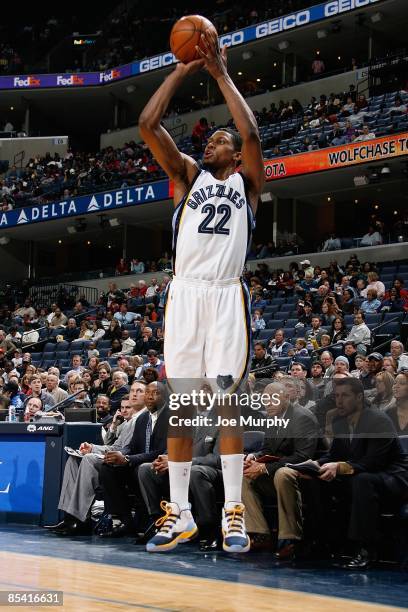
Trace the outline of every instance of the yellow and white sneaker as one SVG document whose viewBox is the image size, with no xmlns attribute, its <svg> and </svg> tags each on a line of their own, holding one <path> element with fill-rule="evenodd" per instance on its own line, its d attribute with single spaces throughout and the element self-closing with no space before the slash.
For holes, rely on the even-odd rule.
<svg viewBox="0 0 408 612">
<path fill-rule="evenodd" d="M 190 510 L 191 508 L 190 503 L 188 508 L 181 510 L 176 503 L 161 501 L 161 507 L 165 514 L 156 521 L 156 525 L 160 528 L 156 534 L 150 539 L 146 546 L 147 552 L 166 552 L 175 548 L 179 543 L 183 543 L 191 540 L 197 535 L 198 529 Z"/>
<path fill-rule="evenodd" d="M 222 513 L 223 550 L 227 552 L 241 553 L 249 551 L 250 547 L 250 539 L 246 531 L 244 517 L 245 507 L 242 503 L 232 502 L 227 502 L 224 507 Z"/>
</svg>

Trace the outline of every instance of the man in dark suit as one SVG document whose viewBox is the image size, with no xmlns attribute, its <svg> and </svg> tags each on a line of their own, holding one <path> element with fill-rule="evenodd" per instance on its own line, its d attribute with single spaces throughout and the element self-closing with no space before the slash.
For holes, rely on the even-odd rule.
<svg viewBox="0 0 408 612">
<path fill-rule="evenodd" d="M 403 451 L 393 425 L 391 421 L 385 413 L 365 406 L 363 385 L 357 378 L 336 379 L 334 393 L 338 415 L 333 421 L 333 442 L 327 453 L 319 459 L 320 475 L 317 481 L 316 493 L 319 499 L 316 507 L 322 509 L 320 518 L 323 537 L 328 538 L 333 535 L 333 525 L 328 523 L 328 516 L 326 500 L 336 498 L 346 500 L 345 509 L 338 515 L 346 518 L 347 536 L 355 545 L 355 556 L 343 566 L 349 569 L 365 569 L 375 555 L 380 533 L 378 528 L 381 508 L 398 508 L 407 497 L 408 485 L 408 457 Z M 336 522 L 336 532 L 341 527 Z"/>
<path fill-rule="evenodd" d="M 200 532 L 200 550 L 209 550 L 217 548 L 217 544 L 215 535 L 219 519 L 216 503 L 216 495 L 218 488 L 222 490 L 222 476 L 220 460 L 216 447 L 219 437 L 219 431 L 215 424 L 217 419 L 216 411 L 207 411 L 197 413 L 207 417 L 208 424 L 200 425 L 194 428 L 193 435 L 193 456 L 190 480 L 190 493 L 193 501 L 195 518 Z M 135 543 L 143 543 L 149 540 L 153 533 L 155 521 L 163 514 L 160 505 L 162 499 L 168 499 L 169 491 L 168 460 L 167 455 L 161 455 L 152 463 L 146 463 L 140 466 L 138 474 L 140 489 L 147 507 L 149 515 L 149 527 L 143 536 Z"/>
<path fill-rule="evenodd" d="M 120 523 L 104 534 L 104 537 L 118 537 L 132 531 L 132 521 L 131 506 L 128 494 L 128 489 L 135 493 L 142 515 L 145 511 L 138 483 L 138 469 L 144 463 L 154 461 L 158 456 L 164 454 L 167 448 L 167 431 L 170 412 L 166 404 L 166 390 L 160 382 L 153 382 L 146 386 L 145 401 L 147 412 L 141 415 L 136 424 L 132 438 L 128 446 L 120 451 L 107 452 L 100 474 L 101 482 L 104 491 L 105 511 L 119 519 Z"/>
<path fill-rule="evenodd" d="M 243 502 L 246 507 L 246 525 L 254 544 L 267 544 L 270 539 L 270 530 L 263 513 L 262 502 L 266 498 L 277 500 L 279 521 L 278 548 L 277 556 L 280 560 L 293 553 L 294 542 L 302 538 L 302 523 L 301 504 L 296 503 L 300 496 L 300 491 L 295 472 L 285 467 L 285 463 L 298 463 L 312 458 L 316 450 L 318 439 L 318 424 L 314 415 L 306 408 L 293 405 L 290 401 L 290 393 L 283 380 L 269 384 L 264 390 L 264 394 L 270 396 L 266 408 L 268 418 L 276 417 L 278 425 L 266 429 L 263 448 L 258 453 L 247 456 L 244 463 Z M 297 511 L 288 516 L 286 510 L 287 505 L 293 506 Z M 274 456 L 275 460 L 258 461 L 258 459 L 266 455 Z M 284 420 L 289 422 L 284 427 Z"/>
</svg>

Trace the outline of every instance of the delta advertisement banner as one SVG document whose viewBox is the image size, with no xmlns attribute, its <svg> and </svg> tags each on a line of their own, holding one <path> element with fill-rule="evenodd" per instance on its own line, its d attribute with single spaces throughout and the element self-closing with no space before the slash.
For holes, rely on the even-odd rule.
<svg viewBox="0 0 408 612">
<path fill-rule="evenodd" d="M 41 205 L 18 208 L 8 212 L 0 213 L 0 230 L 27 224 L 71 217 L 97 212 L 103 213 L 119 208 L 166 200 L 173 197 L 174 186 L 171 181 L 165 179 L 160 181 L 96 194 L 92 194 Z M 281 179 L 371 162 L 383 161 L 398 156 L 408 155 L 408 132 L 362 142 L 269 160 L 265 161 L 265 176 L 267 181 Z"/>
<path fill-rule="evenodd" d="M 129 187 L 122 189 L 87 195 L 41 205 L 18 208 L 8 212 L 0 213 L 0 229 L 4 229 L 34 223 L 78 216 L 96 212 L 102 213 L 125 207 L 138 205 L 156 201 L 167 200 L 170 196 L 169 180 L 158 181 L 158 182 Z"/>
<path fill-rule="evenodd" d="M 371 140 L 298 154 L 273 159 L 265 162 L 265 172 L 266 180 L 269 181 L 341 168 L 366 163 L 383 161 L 391 158 L 408 154 L 408 133 L 400 133 L 395 135 L 387 136 Z"/>
<path fill-rule="evenodd" d="M 11 89 L 37 89 L 55 87 L 77 87 L 105 85 L 132 76 L 142 74 L 171 65 L 178 61 L 170 51 L 158 55 L 101 72 L 92 72 L 69 74 L 47 74 L 6 76 L 0 77 L 0 90 Z M 222 35 L 219 39 L 221 46 L 237 46 L 300 28 L 313 23 L 334 18 L 358 9 L 364 8 L 386 0 L 330 0 L 318 5 L 283 16 Z"/>
</svg>

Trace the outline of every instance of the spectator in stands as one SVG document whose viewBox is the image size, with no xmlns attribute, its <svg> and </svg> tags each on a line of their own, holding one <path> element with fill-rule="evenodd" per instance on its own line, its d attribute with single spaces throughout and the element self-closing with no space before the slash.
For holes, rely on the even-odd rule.
<svg viewBox="0 0 408 612">
<path fill-rule="evenodd" d="M 206 140 L 208 134 L 210 130 L 207 119 L 205 117 L 201 117 L 194 127 L 192 133 L 192 142 L 196 151 L 201 151 L 204 140 Z"/>
<path fill-rule="evenodd" d="M 293 351 L 289 351 L 290 356 L 293 356 L 308 357 L 309 354 L 307 348 L 307 343 L 305 338 L 297 338 L 295 342 L 295 343 Z"/>
<path fill-rule="evenodd" d="M 366 357 L 358 353 L 355 357 L 355 369 L 350 372 L 351 376 L 355 377 L 356 378 L 361 378 L 367 375 L 368 371 L 368 363 Z"/>
<path fill-rule="evenodd" d="M 382 354 L 377 352 L 373 352 L 367 356 L 367 374 L 361 377 L 361 381 L 363 385 L 365 391 L 374 390 L 376 385 L 376 375 L 382 370 L 383 364 L 383 358 Z"/>
<path fill-rule="evenodd" d="M 22 334 L 21 343 L 23 349 L 26 347 L 31 347 L 31 349 L 34 349 L 40 338 L 39 333 L 36 329 L 35 330 L 31 324 L 28 319 L 24 320 L 23 327 L 24 330 Z"/>
<path fill-rule="evenodd" d="M 395 97 L 394 102 L 394 106 L 390 107 L 390 108 L 387 112 L 387 114 L 394 115 L 398 115 L 402 114 L 407 113 L 407 107 L 403 102 L 402 98 L 398 93 Z"/>
<path fill-rule="evenodd" d="M 56 404 L 62 401 L 68 397 L 68 393 L 63 389 L 59 386 L 59 377 L 55 374 L 48 372 L 46 382 L 45 388 L 48 393 L 52 396 Z"/>
<path fill-rule="evenodd" d="M 401 341 L 395 340 L 391 340 L 390 347 L 390 349 L 391 357 L 398 363 L 401 356 L 404 352 L 404 346 Z"/>
<path fill-rule="evenodd" d="M 103 362 L 98 365 L 98 377 L 93 381 L 91 389 L 91 397 L 93 398 L 100 394 L 107 395 L 109 391 L 111 383 L 111 370 L 109 365 L 107 362 Z"/>
<path fill-rule="evenodd" d="M 256 339 L 258 336 L 260 331 L 264 330 L 266 326 L 265 320 L 263 318 L 263 311 L 260 309 L 256 309 L 251 317 L 251 329 L 253 334 L 253 338 Z"/>
<path fill-rule="evenodd" d="M 322 252 L 333 251 L 341 249 L 341 243 L 340 239 L 336 237 L 336 236 L 333 232 L 325 242 L 322 248 Z M 333 139 L 332 142 L 333 146 L 336 146 L 335 142 L 333 141 L 337 139 Z"/>
<path fill-rule="evenodd" d="M 109 391 L 108 395 L 110 402 L 112 412 L 115 412 L 120 406 L 122 396 L 129 392 L 128 383 L 128 377 L 126 373 L 120 370 L 115 370 L 112 375 L 112 386 Z"/>
<path fill-rule="evenodd" d="M 30 383 L 30 388 L 27 394 L 27 398 L 31 397 L 37 397 L 41 399 L 43 403 L 44 407 L 49 406 L 55 405 L 56 401 L 55 397 L 45 389 L 42 389 L 41 377 L 37 373 L 37 375 L 32 376 Z M 26 399 L 24 403 L 24 409 L 25 409 L 28 399 Z"/>
<path fill-rule="evenodd" d="M 325 65 L 323 61 L 320 56 L 320 55 L 317 54 L 311 65 L 313 76 L 317 77 L 321 75 L 325 70 Z"/>
<path fill-rule="evenodd" d="M 385 294 L 385 286 L 383 282 L 379 280 L 379 277 L 377 273 L 373 271 L 368 273 L 368 283 L 365 289 L 360 292 L 361 297 L 367 297 L 367 294 L 370 289 L 376 290 L 377 294 L 377 298 L 381 300 Z"/>
<path fill-rule="evenodd" d="M 329 351 L 323 351 L 320 357 L 320 361 L 324 369 L 324 378 L 330 378 L 334 373 L 334 367 L 333 363 L 334 361 L 332 353 Z"/>
<path fill-rule="evenodd" d="M 122 335 L 122 354 L 126 355 L 130 355 L 133 351 L 135 346 L 136 346 L 136 342 L 131 338 L 128 330 L 123 330 Z"/>
<path fill-rule="evenodd" d="M 289 350 L 293 350 L 293 345 L 286 341 L 285 340 L 285 333 L 283 329 L 277 329 L 274 334 L 274 338 L 269 341 L 269 345 L 271 355 L 275 358 L 278 357 L 287 357 Z"/>
<path fill-rule="evenodd" d="M 388 299 L 384 299 L 381 304 L 381 312 L 403 312 L 406 308 L 407 304 L 407 300 L 402 298 L 399 290 L 394 287 L 392 287 L 388 293 Z"/>
<path fill-rule="evenodd" d="M 145 266 L 143 262 L 138 259 L 135 258 L 131 260 L 130 269 L 131 273 L 136 274 L 143 274 L 145 271 Z"/>
<path fill-rule="evenodd" d="M 111 320 L 109 327 L 105 332 L 105 334 L 104 339 L 115 340 L 120 340 L 122 336 L 122 330 L 120 322 L 116 319 L 115 318 Z"/>
<path fill-rule="evenodd" d="M 349 371 L 351 371 L 355 369 L 355 360 L 358 354 L 356 345 L 353 341 L 348 341 L 344 343 L 344 355 L 347 359 L 349 364 Z"/>
<path fill-rule="evenodd" d="M 314 361 L 311 367 L 310 371 L 311 375 L 308 381 L 312 394 L 313 400 L 316 402 L 322 399 L 324 394 L 325 384 L 323 377 L 324 370 L 322 364 L 318 361 Z"/>
<path fill-rule="evenodd" d="M 383 371 L 387 371 L 393 375 L 394 377 L 396 374 L 398 365 L 394 358 L 390 356 L 385 356 L 383 360 Z"/>
<path fill-rule="evenodd" d="M 135 354 L 146 354 L 150 349 L 156 350 L 158 344 L 156 339 L 154 338 L 152 329 L 146 326 L 142 331 L 141 337 L 136 341 Z"/>
<path fill-rule="evenodd" d="M 273 374 L 278 368 L 276 361 L 271 357 L 273 356 L 267 354 L 266 348 L 264 342 L 259 341 L 254 344 L 254 356 L 251 363 L 250 370 L 256 379 L 262 379 L 271 378 Z"/>
<path fill-rule="evenodd" d="M 19 332 L 16 326 L 12 326 L 10 327 L 9 328 L 9 333 L 5 336 L 5 340 L 8 341 L 12 342 L 16 347 L 20 347 L 21 345 L 22 334 Z"/>
<path fill-rule="evenodd" d="M 346 338 L 346 341 L 352 341 L 356 344 L 357 350 L 363 354 L 365 354 L 368 348 L 371 344 L 371 334 L 370 330 L 365 323 L 365 314 L 359 310 L 355 315 L 354 320 L 354 324 Z"/>
<path fill-rule="evenodd" d="M 321 326 L 321 318 L 317 315 L 313 315 L 311 321 L 311 329 L 307 336 L 308 345 L 315 349 L 319 347 L 321 340 L 321 336 L 326 332 Z"/>
<path fill-rule="evenodd" d="M 347 335 L 346 326 L 345 322 L 343 318 L 339 316 L 336 316 L 332 323 L 331 332 L 331 339 L 332 345 L 340 341 L 345 339 Z"/>
<path fill-rule="evenodd" d="M 363 389 L 360 381 L 350 377 L 335 381 L 334 397 L 338 416 L 333 419 L 334 439 L 328 452 L 315 463 L 320 467 L 320 486 L 314 489 L 315 500 L 314 507 L 318 513 L 317 521 L 322 541 L 331 541 L 333 537 L 333 526 L 328 509 L 331 505 L 330 499 L 351 499 L 351 511 L 348 523 L 347 537 L 356 545 L 354 558 L 343 561 L 343 567 L 352 570 L 366 569 L 375 555 L 379 538 L 378 527 L 380 509 L 391 504 L 398 506 L 408 485 L 408 458 L 404 456 L 393 427 L 388 418 L 381 412 L 368 409 L 365 403 Z M 291 504 L 286 510 L 288 520 L 296 513 L 295 505 Z M 350 445 L 350 423 L 352 423 L 352 433 L 353 443 Z M 380 438 L 376 434 L 379 430 L 384 434 Z M 299 496 L 291 498 L 299 503 Z"/>
<path fill-rule="evenodd" d="M 111 348 L 109 351 L 108 355 L 109 357 L 114 356 L 116 356 L 121 353 L 122 349 L 122 345 L 121 341 L 117 338 L 112 339 Z"/>
<path fill-rule="evenodd" d="M 385 370 L 377 373 L 375 380 L 375 386 L 376 394 L 369 400 L 372 406 L 383 411 L 388 410 L 394 406 L 396 402 L 393 392 L 394 382 L 394 376 Z"/>
<path fill-rule="evenodd" d="M 125 259 L 123 258 L 122 257 L 116 265 L 115 271 L 115 275 L 119 275 L 128 274 L 129 270 L 128 271 L 128 266 Z"/>
<path fill-rule="evenodd" d="M 365 313 L 365 314 L 370 313 L 374 313 L 378 312 L 381 306 L 381 303 L 379 299 L 377 299 L 377 293 L 376 289 L 371 288 L 367 290 L 367 299 L 362 303 L 360 307 L 361 311 Z"/>
<path fill-rule="evenodd" d="M 393 393 L 396 401 L 395 405 L 387 410 L 387 414 L 393 423 L 399 437 L 400 436 L 408 436 L 408 376 L 406 372 L 404 373 L 400 373 L 396 376 L 393 387 Z"/>
<path fill-rule="evenodd" d="M 71 319 L 68 319 L 67 327 L 63 330 L 62 334 L 64 339 L 65 340 L 70 342 L 78 338 L 80 329 L 77 327 L 76 320 L 73 318 L 69 318 Z"/>
<path fill-rule="evenodd" d="M 302 363 L 300 362 L 292 362 L 291 366 L 290 367 L 290 376 L 297 379 L 305 379 L 307 375 L 307 370 L 306 366 Z"/>
<path fill-rule="evenodd" d="M 317 421 L 308 409 L 292 404 L 287 386 L 284 382 L 275 382 L 265 387 L 264 394 L 273 397 L 277 393 L 280 399 L 280 403 L 272 402 L 265 405 L 268 417 L 278 417 L 284 414 L 290 421 L 286 430 L 278 429 L 268 430 L 263 447 L 259 452 L 247 455 L 244 465 L 244 474 L 242 494 L 246 509 L 246 526 L 252 540 L 256 542 L 260 534 L 265 539 L 270 538 L 270 530 L 263 513 L 262 500 L 266 498 L 277 498 L 279 529 L 277 558 L 281 560 L 293 557 L 295 541 L 302 538 L 302 530 L 301 507 L 298 507 L 298 513 L 292 520 L 287 521 L 286 505 L 289 501 L 286 492 L 296 478 L 295 473 L 289 474 L 285 464 L 302 462 L 313 457 L 317 447 L 318 433 Z M 264 455 L 274 455 L 279 457 L 278 461 L 262 463 L 258 462 L 257 458 Z M 301 495 L 297 486 L 296 493 L 291 496 L 292 501 Z"/>
<path fill-rule="evenodd" d="M 62 313 L 61 309 L 57 306 L 55 306 L 55 311 L 54 309 L 53 315 L 49 320 L 49 325 L 50 329 L 52 329 L 65 326 L 67 324 L 68 320 L 64 313 Z"/>
<path fill-rule="evenodd" d="M 364 125 L 363 128 L 362 132 L 354 139 L 354 142 L 358 142 L 370 140 L 375 138 L 376 136 L 374 132 L 370 132 L 369 127 L 368 125 Z"/>
<path fill-rule="evenodd" d="M 379 232 L 375 230 L 374 226 L 370 225 L 368 229 L 368 232 L 362 237 L 361 242 L 360 241 L 361 246 L 374 246 L 382 244 L 382 238 Z"/>
<path fill-rule="evenodd" d="M 79 340 L 90 340 L 93 336 L 93 328 L 92 330 L 93 325 L 90 321 L 82 320 L 80 325 L 80 329 L 78 338 L 73 340 L 72 342 L 75 342 Z"/>
<path fill-rule="evenodd" d="M 114 319 L 118 320 L 121 324 L 121 325 L 130 324 L 136 319 L 139 318 L 137 314 L 133 312 L 129 312 L 127 306 L 124 302 L 120 307 L 119 311 L 114 313 Z"/>
<path fill-rule="evenodd" d="M 341 309 L 344 315 L 350 314 L 354 314 L 355 304 L 355 297 L 352 288 L 342 289 L 341 300 Z"/>
<path fill-rule="evenodd" d="M 2 390 L 2 394 L 5 398 L 9 400 L 9 405 L 14 407 L 16 411 L 16 415 L 19 420 L 24 412 L 24 396 L 20 391 L 18 383 L 14 381 L 10 381 L 4 385 Z"/>
<path fill-rule="evenodd" d="M 0 329 L 0 347 L 4 352 L 4 353 L 7 358 L 11 358 L 11 355 L 15 352 L 17 348 L 15 344 L 10 340 L 6 340 L 6 334 L 4 330 Z"/>
<path fill-rule="evenodd" d="M 299 323 L 307 327 L 311 325 L 311 320 L 313 315 L 312 310 L 312 306 L 311 302 L 307 302 L 299 301 L 298 304 L 298 319 Z"/>
</svg>

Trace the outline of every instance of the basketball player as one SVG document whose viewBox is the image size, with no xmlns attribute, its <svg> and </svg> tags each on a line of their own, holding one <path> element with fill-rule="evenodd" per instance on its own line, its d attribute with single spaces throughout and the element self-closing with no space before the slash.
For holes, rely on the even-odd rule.
<svg viewBox="0 0 408 612">
<path fill-rule="evenodd" d="M 231 380 L 234 390 L 246 374 L 250 345 L 249 300 L 241 278 L 257 205 L 264 181 L 263 156 L 255 117 L 227 72 L 226 49 L 220 51 L 216 34 L 208 29 L 202 37 L 202 50 L 197 47 L 201 58 L 186 65 L 179 63 L 148 102 L 139 119 L 140 133 L 159 163 L 174 183 L 175 212 L 173 218 L 173 278 L 168 294 L 165 317 L 166 331 L 164 349 L 167 376 L 172 390 L 178 379 L 209 379 L 220 383 L 219 389 L 227 389 Z M 201 168 L 191 157 L 180 152 L 161 122 L 171 99 L 186 77 L 204 67 L 216 81 L 224 97 L 239 133 L 228 128 L 218 130 L 208 139 Z M 197 527 L 191 514 L 188 496 L 192 454 L 192 439 L 174 436 L 170 430 L 168 442 L 168 459 L 171 502 L 166 505 L 166 513 L 159 521 L 160 529 L 147 545 L 147 551 L 170 551 L 181 541 L 192 539 L 197 534 Z M 224 551 L 245 552 L 250 549 L 250 541 L 245 529 L 244 508 L 241 499 L 243 464 L 242 436 L 235 436 L 226 430 L 221 433 L 220 449 L 225 497 L 222 525 Z"/>
</svg>

